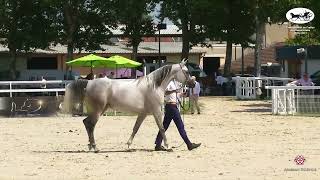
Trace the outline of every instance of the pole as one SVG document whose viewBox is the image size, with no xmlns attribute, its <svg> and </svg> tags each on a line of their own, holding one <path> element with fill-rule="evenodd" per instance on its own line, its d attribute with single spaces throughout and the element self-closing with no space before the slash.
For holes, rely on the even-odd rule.
<svg viewBox="0 0 320 180">
<path fill-rule="evenodd" d="M 160 32 L 161 28 L 159 26 L 158 28 L 159 32 L 158 45 L 158 57 L 159 69 L 161 66 L 161 52 L 160 47 L 161 49 L 160 36 L 161 35 Z"/>
<path fill-rule="evenodd" d="M 241 48 L 241 74 L 244 75 L 244 50 L 242 45 Z"/>
<path fill-rule="evenodd" d="M 234 61 L 238 60 L 237 59 L 237 49 L 235 48 L 237 48 L 235 44 L 234 55 Z"/>
<path fill-rule="evenodd" d="M 305 73 L 308 73 L 308 56 L 307 45 L 305 48 Z"/>
<path fill-rule="evenodd" d="M 91 62 L 91 73 L 93 74 L 92 61 Z"/>
</svg>

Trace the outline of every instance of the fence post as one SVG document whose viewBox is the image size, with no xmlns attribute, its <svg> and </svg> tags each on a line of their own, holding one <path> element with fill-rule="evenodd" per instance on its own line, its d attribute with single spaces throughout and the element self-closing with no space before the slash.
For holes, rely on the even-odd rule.
<svg viewBox="0 0 320 180">
<path fill-rule="evenodd" d="M 12 82 L 9 83 L 10 89 L 10 97 L 12 97 Z"/>
</svg>

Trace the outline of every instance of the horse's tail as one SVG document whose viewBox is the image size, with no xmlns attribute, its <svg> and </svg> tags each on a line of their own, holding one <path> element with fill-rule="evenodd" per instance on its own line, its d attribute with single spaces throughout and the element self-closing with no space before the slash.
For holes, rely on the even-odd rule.
<svg viewBox="0 0 320 180">
<path fill-rule="evenodd" d="M 87 87 L 88 81 L 89 80 L 83 79 L 79 79 L 72 82 L 66 86 L 65 96 L 64 97 L 63 108 L 65 113 L 71 113 L 75 110 L 73 109 L 77 109 L 82 105 L 85 95 L 85 88 Z"/>
</svg>

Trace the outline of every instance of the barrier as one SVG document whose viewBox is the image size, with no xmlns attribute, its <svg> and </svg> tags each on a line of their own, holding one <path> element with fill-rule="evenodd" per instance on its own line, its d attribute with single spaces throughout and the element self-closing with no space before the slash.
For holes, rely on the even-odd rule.
<svg viewBox="0 0 320 180">
<path fill-rule="evenodd" d="M 55 80 L 51 81 L 0 81 L 0 115 L 10 116 L 14 116 L 19 114 L 28 115 L 47 115 L 56 113 L 58 111 L 62 101 L 65 90 L 66 85 L 72 81 Z M 130 81 L 134 79 L 118 79 L 124 81 Z M 117 115 L 117 111 L 113 110 L 114 115 Z M 54 91 L 54 95 L 49 93 L 53 93 Z M 83 112 L 79 113 L 83 115 Z"/>
<path fill-rule="evenodd" d="M 0 85 L 1 89 L 0 90 L 0 94 L 3 93 L 9 93 L 11 98 L 12 96 L 13 98 L 13 93 L 26 93 L 45 92 L 56 92 L 56 96 L 60 95 L 59 94 L 59 92 L 64 92 L 65 90 L 65 86 L 72 81 L 53 80 L 55 81 L 0 81 Z M 55 86 L 51 86 L 54 87 L 58 86 L 60 88 L 50 88 L 50 85 L 57 85 Z M 18 86 L 20 88 L 18 89 L 14 88 L 14 86 Z M 3 88 L 3 86 L 9 86 L 9 88 Z M 20 87 L 24 86 L 23 87 L 23 88 Z"/>
<path fill-rule="evenodd" d="M 65 91 L 65 86 L 72 81 L 53 80 L 55 81 L 0 81 L 0 114 L 6 116 L 14 116 L 22 114 L 23 115 L 48 115 L 56 113 L 63 98 L 59 95 L 63 95 Z"/>
<path fill-rule="evenodd" d="M 269 77 L 234 77 L 232 78 L 236 83 L 236 95 L 237 99 L 248 100 L 257 98 L 257 95 L 260 95 L 261 91 L 261 90 L 264 86 L 279 85 L 283 85 L 288 83 L 288 81 L 292 81 L 295 79 L 289 78 Z M 269 96 L 269 92 L 267 90 L 267 96 Z"/>
<path fill-rule="evenodd" d="M 267 86 L 264 88 L 272 90 L 272 113 L 275 114 L 284 115 L 307 114 L 320 114 L 320 96 L 319 94 L 320 90 L 320 86 Z"/>
</svg>

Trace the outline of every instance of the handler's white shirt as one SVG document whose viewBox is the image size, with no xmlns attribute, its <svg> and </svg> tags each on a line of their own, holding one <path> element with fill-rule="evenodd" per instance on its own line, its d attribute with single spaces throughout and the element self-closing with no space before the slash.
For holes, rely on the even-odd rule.
<svg viewBox="0 0 320 180">
<path fill-rule="evenodd" d="M 171 93 L 167 95 L 166 94 L 164 99 L 166 103 L 177 103 L 178 101 L 177 99 L 180 93 L 173 92 Z M 182 89 L 180 87 L 180 83 L 173 80 L 171 80 L 166 89 L 166 91 L 170 91 Z"/>
</svg>

